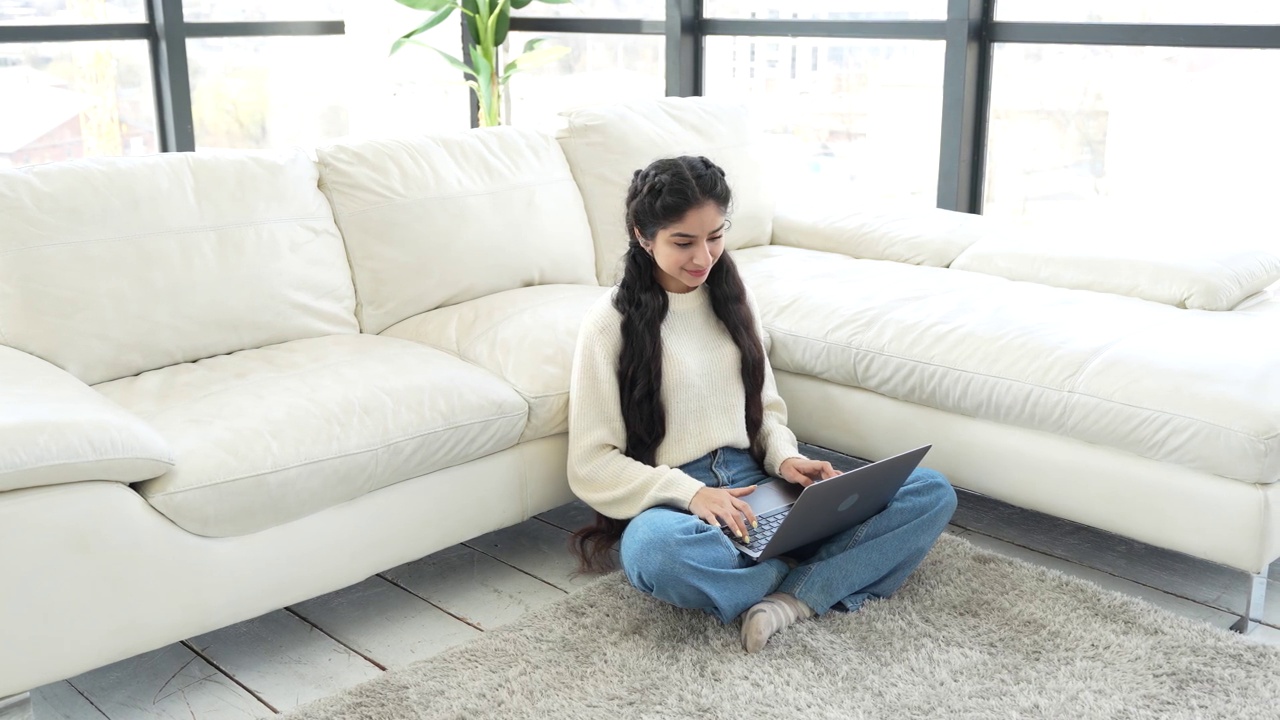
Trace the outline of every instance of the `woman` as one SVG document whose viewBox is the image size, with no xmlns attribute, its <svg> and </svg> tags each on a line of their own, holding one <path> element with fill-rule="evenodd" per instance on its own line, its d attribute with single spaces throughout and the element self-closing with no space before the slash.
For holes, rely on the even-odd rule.
<svg viewBox="0 0 1280 720">
<path fill-rule="evenodd" d="M 884 511 L 860 525 L 784 557 L 757 563 L 736 550 L 721 528 L 747 539 L 755 519 L 743 497 L 774 476 L 802 486 L 836 475 L 830 464 L 807 459 L 799 453 L 763 347 L 759 314 L 723 244 L 731 195 L 723 170 L 702 156 L 659 160 L 634 174 L 625 202 L 629 242 L 623 279 L 585 317 L 576 350 L 570 391 L 568 476 L 573 491 L 597 512 L 597 523 L 575 533 L 575 549 L 585 571 L 607 570 L 610 549 L 621 541 L 621 563 L 626 577 L 638 590 L 680 607 L 703 609 L 727 624 L 744 613 L 741 638 L 747 652 L 757 652 L 774 633 L 792 623 L 838 607 L 853 612 L 869 597 L 886 597 L 898 589 L 936 541 L 955 509 L 955 493 L 944 477 L 925 468 L 915 472 Z"/>
</svg>

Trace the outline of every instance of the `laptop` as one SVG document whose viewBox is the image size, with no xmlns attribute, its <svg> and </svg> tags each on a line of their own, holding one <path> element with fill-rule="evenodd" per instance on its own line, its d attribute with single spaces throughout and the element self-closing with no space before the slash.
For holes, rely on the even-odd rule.
<svg viewBox="0 0 1280 720">
<path fill-rule="evenodd" d="M 931 448 L 926 445 L 883 460 L 868 463 L 839 475 L 804 487 L 779 479 L 761 484 L 750 494 L 742 497 L 751 507 L 757 518 L 758 527 L 750 530 L 750 544 L 744 543 L 726 526 L 723 530 L 739 551 L 759 562 L 781 555 L 815 541 L 823 539 L 864 522 L 885 509 Z"/>
</svg>

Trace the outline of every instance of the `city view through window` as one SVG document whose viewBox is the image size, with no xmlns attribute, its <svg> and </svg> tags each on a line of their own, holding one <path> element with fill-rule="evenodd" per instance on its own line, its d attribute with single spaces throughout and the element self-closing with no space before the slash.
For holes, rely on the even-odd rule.
<svg viewBox="0 0 1280 720">
<path fill-rule="evenodd" d="M 1280 165 L 1279 49 L 1135 46 L 998 42 L 993 45 L 981 199 L 985 215 L 1046 223 L 1144 216 L 1180 229 L 1209 227 L 1280 246 L 1262 216 L 1280 187 L 1274 168 Z M 389 56 L 393 40 L 427 17 L 392 0 L 189 0 L 183 5 L 186 22 L 343 20 L 344 35 L 187 38 L 186 46 L 196 149 L 200 150 L 312 146 L 343 136 L 453 131 L 470 127 L 469 91 L 459 73 L 427 48 L 411 47 Z M 781 187 L 798 192 L 839 186 L 853 202 L 933 207 L 937 200 L 946 49 L 945 40 L 709 35 L 702 40 L 702 93 L 743 103 L 767 137 L 764 158 Z M 0 42 L 0 168 L 91 156 L 148 154 L 160 151 L 151 60 L 146 39 L 38 42 Z M 509 56 L 535 36 L 572 49 L 552 64 L 514 76 L 505 97 L 505 121 L 553 131 L 566 109 L 666 94 L 667 40 L 662 34 L 515 31 L 502 50 Z M 1276 23 L 1280 5 L 1239 0 L 1212 5 L 1200 2 L 999 0 L 996 22 Z M 704 0 L 705 17 L 739 20 L 945 21 L 946 0 L 821 0 L 792 4 L 754 0 Z M 144 0 L 0 0 L 0 27 L 147 22 Z M 518 15 L 554 19 L 625 18 L 663 20 L 667 7 L 663 0 L 581 0 L 565 5 L 533 4 Z M 418 38 L 454 56 L 462 55 L 460 27 L 454 17 Z"/>
</svg>

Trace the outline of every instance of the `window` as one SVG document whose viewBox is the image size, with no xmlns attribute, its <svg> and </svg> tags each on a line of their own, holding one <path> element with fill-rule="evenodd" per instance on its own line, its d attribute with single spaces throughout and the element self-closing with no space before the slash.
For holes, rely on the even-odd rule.
<svg viewBox="0 0 1280 720">
<path fill-rule="evenodd" d="M 945 19 L 947 10 L 947 0 L 824 0 L 782 3 L 775 0 L 704 0 L 704 16 L 710 18 L 741 19 L 860 20 L 894 20 Z"/>
<path fill-rule="evenodd" d="M 341 38 L 332 37 L 254 37 L 197 39 L 188 40 L 193 116 L 197 149 L 224 148 L 263 148 L 298 145 L 312 145 L 348 133 L 348 121 L 341 91 L 346 82 L 339 56 Z"/>
<path fill-rule="evenodd" d="M 718 36 L 706 40 L 705 94 L 740 100 L 748 105 L 771 138 L 767 158 L 775 175 L 788 178 L 786 187 L 799 193 L 818 184 L 849 183 L 856 200 L 899 202 L 932 207 L 936 202 L 942 96 L 943 43 L 932 41 L 841 40 L 816 38 L 765 38 Z M 802 57 L 819 58 L 818 64 L 791 63 L 793 51 Z"/>
<path fill-rule="evenodd" d="M 514 14 L 504 56 L 509 59 L 532 37 L 544 37 L 573 50 L 554 63 L 514 75 L 504 94 L 504 120 L 549 131 L 561 126 L 560 112 L 587 105 L 663 96 L 669 87 L 737 100 L 749 106 L 767 134 L 766 160 L 784 192 L 802 192 L 816 185 L 841 184 L 859 201 L 982 210 L 992 215 L 1055 222 L 1089 216 L 1192 217 L 1235 223 L 1256 235 L 1267 219 L 1260 213 L 1280 191 L 1273 168 L 1280 166 L 1276 78 L 1280 76 L 1280 0 L 987 0 L 969 4 L 942 0 L 701 0 L 705 21 L 665 15 L 682 5 L 665 0 L 576 0 L 567 4 L 532 3 Z M 90 155 L 142 153 L 165 149 L 310 146 L 350 133 L 363 136 L 447 131 L 471 127 L 470 92 L 462 73 L 428 48 L 409 47 L 389 56 L 391 42 L 429 17 L 391 0 L 182 0 L 189 37 L 169 47 L 185 49 L 188 81 L 171 87 L 178 111 L 157 116 L 151 57 L 157 29 L 148 27 L 148 0 L 0 0 L 0 106 L 23 110 L 0 114 L 0 166 Z M 974 13 L 980 52 L 945 56 L 957 26 L 943 22 L 952 9 Z M 456 15 L 417 39 L 454 57 L 462 57 L 460 17 Z M 667 67 L 665 27 L 681 26 L 680 56 Z M 701 82 L 683 71 L 701 67 Z M 824 37 L 787 37 L 796 31 Z"/>
<path fill-rule="evenodd" d="M 345 0 L 183 0 L 183 15 L 186 22 L 213 21 L 228 22 L 306 20 L 326 20 L 343 18 L 344 10 L 356 11 L 359 4 Z M 365 5 L 384 0 L 364 0 Z"/>
<path fill-rule="evenodd" d="M 28 0 L 0 0 L 0 25 L 87 24 L 144 22 L 146 18 L 144 0 L 93 0 L 89 2 L 80 2 L 76 0 L 46 0 L 39 2 Z"/>
<path fill-rule="evenodd" d="M 342 39 L 340 72 L 344 72 L 348 82 L 342 94 L 350 132 L 363 135 L 404 134 L 461 130 L 470 127 L 469 89 L 463 82 L 463 74 L 449 65 L 436 53 L 424 47 L 408 46 L 390 56 L 390 48 L 395 39 L 423 23 L 430 15 L 387 1 L 360 3 L 349 3 L 344 15 L 346 32 Z M 456 57 L 462 57 L 460 25 L 452 19 L 417 37 L 422 42 Z"/>
<path fill-rule="evenodd" d="M 569 47 L 572 52 L 553 63 L 514 75 L 506 89 L 504 113 L 511 124 L 530 125 L 549 130 L 561 126 L 560 112 L 585 105 L 622 102 L 645 97 L 659 98 L 665 94 L 665 38 L 660 36 L 572 33 L 559 34 L 511 32 L 502 50 L 503 57 L 508 58 L 521 51 L 528 40 L 537 37 L 547 38 L 548 42 Z"/>
<path fill-rule="evenodd" d="M 0 113 L 0 167 L 12 167 L 92 156 L 145 154 L 157 151 L 155 108 L 147 45 L 142 41 L 99 41 L 87 42 L 0 44 L 0 96 L 7 111 Z"/>
<path fill-rule="evenodd" d="M 1136 23 L 1171 24 L 1261 24 L 1280 23 L 1280 4 L 1271 0 L 1216 0 L 1212 3 L 1201 0 L 999 0 L 996 4 L 996 20 L 1005 21 Z"/>
<path fill-rule="evenodd" d="M 521 17 L 601 18 L 632 18 L 664 20 L 666 11 L 666 0 L 577 0 L 566 4 L 549 4 L 536 1 L 514 13 Z"/>
<path fill-rule="evenodd" d="M 1280 137 L 1273 130 L 1280 115 L 1280 95 L 1271 90 L 1268 78 L 1280 77 L 1280 50 L 1255 50 L 1000 44 L 995 47 L 984 210 L 985 214 L 1051 221 L 1140 216 L 1183 226 L 1189 221 L 1266 227 L 1264 212 L 1280 193 Z"/>
</svg>

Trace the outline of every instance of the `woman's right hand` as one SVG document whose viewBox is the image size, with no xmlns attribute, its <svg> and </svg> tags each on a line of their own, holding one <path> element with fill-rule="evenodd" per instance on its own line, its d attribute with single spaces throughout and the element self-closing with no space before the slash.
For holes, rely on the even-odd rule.
<svg viewBox="0 0 1280 720">
<path fill-rule="evenodd" d="M 690 502 L 689 509 L 693 514 L 708 523 L 717 527 L 727 527 L 745 542 L 749 542 L 749 526 L 756 527 L 757 520 L 749 504 L 739 498 L 754 492 L 756 485 L 739 488 L 716 488 L 706 487 L 699 489 Z"/>
</svg>

